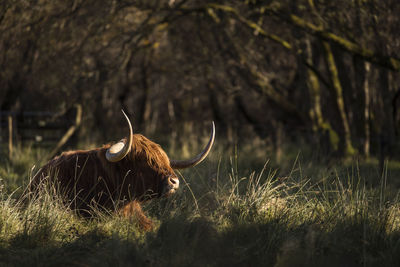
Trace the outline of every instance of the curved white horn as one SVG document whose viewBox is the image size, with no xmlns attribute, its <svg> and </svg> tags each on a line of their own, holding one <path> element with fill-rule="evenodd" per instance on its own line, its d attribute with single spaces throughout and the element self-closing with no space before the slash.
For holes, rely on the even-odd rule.
<svg viewBox="0 0 400 267">
<path fill-rule="evenodd" d="M 122 111 L 128 123 L 130 132 L 127 141 L 124 139 L 111 146 L 106 152 L 106 159 L 111 162 L 117 162 L 123 159 L 129 152 L 131 148 L 133 139 L 133 131 L 131 123 L 128 117 L 122 109 Z"/>
<path fill-rule="evenodd" d="M 213 121 L 212 123 L 212 130 L 210 139 L 209 139 L 208 143 L 201 153 L 194 157 L 194 158 L 187 160 L 170 160 L 170 166 L 174 169 L 182 169 L 195 166 L 205 159 L 210 151 L 213 145 L 215 137 L 215 125 Z"/>
</svg>

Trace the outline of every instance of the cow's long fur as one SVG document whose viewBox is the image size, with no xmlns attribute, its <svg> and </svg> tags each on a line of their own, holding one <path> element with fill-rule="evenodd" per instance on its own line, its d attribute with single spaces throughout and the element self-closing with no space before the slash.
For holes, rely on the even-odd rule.
<svg viewBox="0 0 400 267">
<path fill-rule="evenodd" d="M 162 196 L 166 179 L 171 176 L 177 177 L 170 165 L 169 158 L 159 145 L 139 134 L 134 134 L 132 147 L 128 155 L 123 159 L 117 162 L 108 162 L 105 156 L 106 150 L 112 145 L 108 144 L 100 148 L 65 152 L 51 160 L 36 174 L 31 183 L 33 189 L 37 190 L 38 185 L 45 179 L 55 183 L 63 191 L 70 202 L 72 208 L 84 213 L 90 211 L 93 205 L 109 210 L 120 209 L 122 214 L 128 216 L 135 215 L 145 230 L 150 228 L 151 222 L 144 216 L 139 203 L 145 199 Z"/>
</svg>

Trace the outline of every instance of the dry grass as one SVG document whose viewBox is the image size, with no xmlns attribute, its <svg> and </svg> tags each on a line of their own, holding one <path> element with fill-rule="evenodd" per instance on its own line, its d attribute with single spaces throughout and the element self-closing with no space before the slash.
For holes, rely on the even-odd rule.
<svg viewBox="0 0 400 267">
<path fill-rule="evenodd" d="M 398 266 L 400 262 L 400 203 L 393 189 L 389 190 L 390 180 L 396 177 L 383 176 L 377 187 L 369 185 L 359 171 L 351 171 L 344 175 L 342 170 L 326 172 L 315 170 L 318 175 L 305 176 L 313 170 L 301 167 L 298 160 L 290 169 L 277 171 L 267 163 L 257 171 L 243 171 L 237 156 L 226 163 L 218 159 L 181 173 L 182 189 L 171 198 L 153 201 L 145 204 L 145 210 L 156 223 L 156 229 L 149 233 L 140 232 L 134 220 L 123 218 L 114 213 L 107 214 L 97 211 L 94 219 L 82 219 L 67 207 L 51 188 L 47 187 L 34 197 L 22 194 L 20 188 L 13 194 L 5 187 L 8 173 L 13 172 L 10 164 L 2 169 L 2 186 L 0 192 L 0 266 L 11 266 L 130 266 L 134 265 L 147 266 L 307 266 Z"/>
</svg>

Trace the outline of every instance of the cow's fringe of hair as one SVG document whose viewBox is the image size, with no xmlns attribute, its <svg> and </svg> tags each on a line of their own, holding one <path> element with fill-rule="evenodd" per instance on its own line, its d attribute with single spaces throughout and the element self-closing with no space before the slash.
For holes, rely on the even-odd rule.
<svg viewBox="0 0 400 267">
<path fill-rule="evenodd" d="M 133 140 L 131 153 L 128 154 L 128 158 L 134 160 L 140 156 L 145 156 L 148 164 L 156 168 L 160 168 L 161 167 L 170 165 L 168 156 L 166 154 L 162 149 L 161 146 L 151 141 L 142 135 L 140 134 L 135 134 Z"/>
</svg>

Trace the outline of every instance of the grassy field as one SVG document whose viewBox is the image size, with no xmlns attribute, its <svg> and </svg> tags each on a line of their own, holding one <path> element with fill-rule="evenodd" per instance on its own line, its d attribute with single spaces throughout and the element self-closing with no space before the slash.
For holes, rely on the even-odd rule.
<svg viewBox="0 0 400 267">
<path fill-rule="evenodd" d="M 134 220 L 123 218 L 114 213 L 110 214 L 99 213 L 94 219 L 82 219 L 62 204 L 61 200 L 50 191 L 41 192 L 36 199 L 30 200 L 23 193 L 33 165 L 41 165 L 37 161 L 45 152 L 27 148 L 15 152 L 13 161 L 2 159 L 0 163 L 0 266 L 277 266 L 400 266 L 400 204 L 398 196 L 400 164 L 395 162 L 388 163 L 383 174 L 378 172 L 377 162 L 373 160 L 365 162 L 352 161 L 334 164 L 317 164 L 300 153 L 278 164 L 261 157 L 252 151 L 226 153 L 221 149 L 216 149 L 208 159 L 199 166 L 180 173 L 181 185 L 180 191 L 171 198 L 151 201 L 144 205 L 145 211 L 156 224 L 155 230 L 148 233 L 141 232 Z"/>
</svg>

